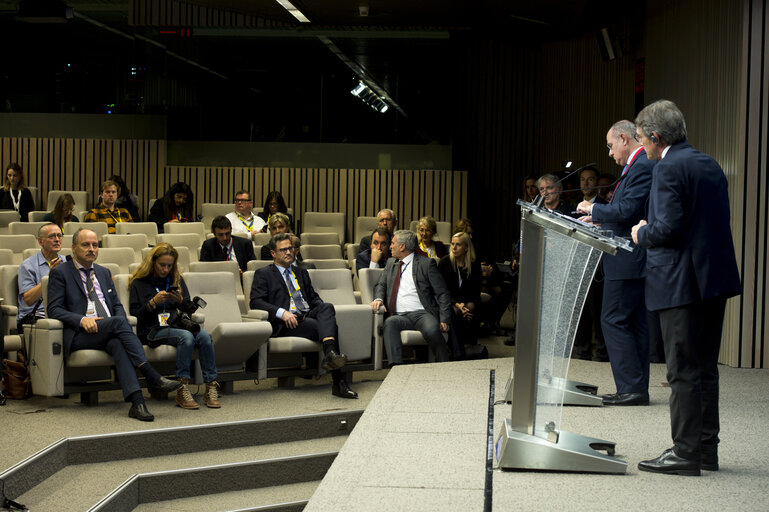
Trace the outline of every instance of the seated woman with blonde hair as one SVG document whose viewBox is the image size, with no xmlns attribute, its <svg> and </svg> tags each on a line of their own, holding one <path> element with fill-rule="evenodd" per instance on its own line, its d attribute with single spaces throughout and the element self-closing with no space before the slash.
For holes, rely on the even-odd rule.
<svg viewBox="0 0 769 512">
<path fill-rule="evenodd" d="M 442 242 L 432 240 L 437 230 L 437 223 L 433 217 L 426 216 L 419 219 L 417 226 L 417 233 L 419 241 L 417 252 L 432 258 L 438 260 L 447 255 L 448 251 L 446 247 Z"/>
<path fill-rule="evenodd" d="M 177 325 L 170 314 L 180 311 L 189 313 L 193 304 L 190 299 L 189 292 L 178 268 L 178 253 L 174 247 L 167 243 L 158 243 L 146 256 L 130 278 L 130 313 L 137 317 L 137 334 L 142 343 L 152 345 L 167 344 L 177 347 L 176 374 L 183 384 L 177 391 L 176 404 L 184 409 L 199 409 L 199 405 L 194 399 L 188 387 L 190 376 L 190 368 L 194 349 L 197 349 L 206 388 L 204 398 L 206 406 L 210 408 L 219 408 L 217 373 L 213 343 L 210 334 L 203 327 L 195 325 L 192 331 Z"/>
<path fill-rule="evenodd" d="M 450 254 L 439 261 L 438 268 L 447 285 L 451 299 L 452 307 L 452 320 L 449 332 L 449 343 L 454 361 L 465 357 L 465 345 L 473 345 L 477 343 L 479 322 L 477 314 L 477 309 L 481 301 L 481 271 L 480 262 L 476 260 L 474 247 L 470 236 L 464 232 L 458 232 L 452 236 Z"/>
</svg>

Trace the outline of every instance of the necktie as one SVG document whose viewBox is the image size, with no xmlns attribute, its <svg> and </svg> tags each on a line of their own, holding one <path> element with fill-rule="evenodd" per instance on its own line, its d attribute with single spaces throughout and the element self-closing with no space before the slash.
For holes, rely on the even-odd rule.
<svg viewBox="0 0 769 512">
<path fill-rule="evenodd" d="M 399 261 L 397 269 L 397 273 L 394 280 L 392 289 L 389 298 L 387 309 L 389 315 L 396 315 L 396 308 L 397 298 L 402 272 L 403 261 Z"/>
<path fill-rule="evenodd" d="M 297 290 L 294 286 L 293 282 L 290 276 L 290 270 L 286 270 L 284 273 L 284 277 L 287 285 L 289 289 L 291 297 L 292 297 L 297 308 L 301 312 L 305 312 L 309 309 L 302 295 L 301 290 Z"/>
<path fill-rule="evenodd" d="M 222 247 L 222 250 L 223 260 L 228 261 L 229 259 L 229 247 Z"/>
<path fill-rule="evenodd" d="M 97 294 L 95 290 L 95 285 L 93 275 L 93 269 L 82 268 L 81 271 L 85 272 L 87 277 L 87 283 L 90 283 L 88 294 L 89 299 L 94 302 L 95 309 L 98 316 L 102 318 L 110 317 L 101 301 L 99 299 Z"/>
</svg>

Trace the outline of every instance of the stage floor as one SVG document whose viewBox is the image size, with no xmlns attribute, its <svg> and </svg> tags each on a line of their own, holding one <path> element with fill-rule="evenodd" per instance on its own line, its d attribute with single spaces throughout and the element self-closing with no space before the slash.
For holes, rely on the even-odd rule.
<svg viewBox="0 0 769 512">
<path fill-rule="evenodd" d="M 477 361 L 400 366 L 391 370 L 306 508 L 306 512 L 335 510 L 484 511 L 490 371 L 495 369 L 495 401 L 501 401 L 514 359 L 510 358 Z M 656 456 L 670 446 L 668 396 L 664 365 L 651 365 L 650 405 L 645 407 L 564 407 L 562 427 L 565 431 L 616 442 L 616 456 L 629 464 L 625 475 L 610 475 L 529 471 L 500 471 L 495 466 L 490 494 L 492 510 L 741 510 L 768 510 L 765 490 L 769 482 L 766 455 L 769 451 L 769 371 L 721 368 L 721 425 L 720 472 L 703 472 L 701 477 L 679 477 L 638 472 L 638 461 Z M 615 392 L 609 364 L 576 360 L 571 362 L 569 378 L 599 386 L 599 393 Z M 508 404 L 494 405 L 494 440 L 511 410 Z"/>
</svg>

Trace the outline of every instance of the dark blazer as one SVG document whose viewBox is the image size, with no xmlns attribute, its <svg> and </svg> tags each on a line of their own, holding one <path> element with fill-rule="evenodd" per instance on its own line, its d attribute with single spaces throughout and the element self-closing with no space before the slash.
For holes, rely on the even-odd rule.
<svg viewBox="0 0 769 512">
<path fill-rule="evenodd" d="M 473 261 L 469 278 L 464 274 L 463 280 L 461 286 L 456 272 L 452 267 L 449 256 L 444 256 L 438 263 L 438 269 L 443 277 L 449 291 L 452 303 L 474 303 L 476 307 L 479 307 L 481 302 L 481 268 L 479 260 Z"/>
<path fill-rule="evenodd" d="M 369 236 L 364 236 L 361 240 L 359 244 L 359 253 L 367 250 L 370 249 L 371 241 L 371 235 L 367 235 Z"/>
<path fill-rule="evenodd" d="M 412 264 L 410 265 L 419 298 L 425 310 L 434 315 L 440 322 L 449 323 L 451 318 L 451 301 L 447 286 L 437 267 L 435 260 L 415 253 Z M 386 307 L 389 302 L 388 294 L 392 289 L 398 268 L 398 259 L 390 258 L 381 276 L 374 289 L 374 297 L 383 300 Z"/>
<path fill-rule="evenodd" d="M 146 338 L 153 327 L 159 327 L 158 314 L 164 311 L 163 306 L 161 306 L 156 310 L 151 309 L 149 302 L 158 292 L 155 287 L 165 292 L 165 278 L 156 283 L 152 275 L 148 275 L 140 279 L 136 279 L 131 283 L 129 311 L 132 315 L 137 317 L 137 335 L 142 342 L 146 342 Z M 180 289 L 183 299 L 186 301 L 190 299 L 189 291 L 182 277 L 180 280 Z M 177 304 L 168 304 L 165 311 L 169 312 L 173 310 Z"/>
<path fill-rule="evenodd" d="M 76 267 L 74 261 L 69 261 L 52 269 L 49 275 L 48 290 L 48 317 L 64 322 L 63 338 L 65 351 L 65 356 L 69 356 L 72 339 L 80 327 L 80 321 L 85 316 L 88 300 L 81 277 L 81 272 Z M 96 278 L 99 282 L 104 295 L 108 310 L 112 316 L 120 316 L 125 317 L 125 311 L 117 295 L 115 286 L 108 270 L 94 263 L 93 267 Z"/>
<path fill-rule="evenodd" d="M 274 263 L 268 266 L 255 271 L 250 297 L 250 309 L 260 309 L 268 312 L 268 320 L 273 325 L 273 335 L 284 325 L 282 320 L 275 317 L 278 309 L 282 308 L 286 310 L 290 309 L 290 298 L 286 284 L 280 271 Z M 301 291 L 311 310 L 324 303 L 314 289 L 308 271 L 302 268 L 292 267 Z"/>
<path fill-rule="evenodd" d="M 359 253 L 356 258 L 356 276 L 361 268 L 369 268 L 371 261 L 371 248 Z M 387 255 L 386 253 L 383 258 L 379 262 L 377 268 L 385 268 L 387 261 L 389 257 L 389 250 Z"/>
<path fill-rule="evenodd" d="M 33 198 L 29 189 L 25 188 L 21 192 L 19 200 L 19 207 L 20 221 L 27 222 L 29 212 L 35 209 Z M 6 191 L 4 188 L 0 187 L 0 209 L 14 210 L 13 199 L 12 199 L 10 190 Z"/>
<path fill-rule="evenodd" d="M 624 177 L 618 184 L 610 204 L 594 204 L 592 211 L 592 218 L 594 223 L 602 225 L 603 229 L 611 230 L 615 236 L 623 237 L 631 240 L 631 230 L 643 217 L 652 182 L 652 173 L 655 163 L 647 158 L 645 151 L 642 148 L 627 170 Z M 605 253 L 602 257 L 604 275 L 606 279 L 613 280 L 637 279 L 645 277 L 646 261 L 646 249 L 635 244 L 632 254 L 622 249 L 614 256 Z"/>
<path fill-rule="evenodd" d="M 646 302 L 648 309 L 652 311 L 681 306 L 717 297 L 729 297 L 742 293 L 731 233 L 727 181 L 721 168 L 714 159 L 694 149 L 686 141 L 671 146 L 665 157 L 655 165 L 650 195 L 648 224 L 638 230 L 639 244 L 647 248 Z"/>
<path fill-rule="evenodd" d="M 252 242 L 248 239 L 236 236 L 232 236 L 233 246 L 233 251 L 239 266 L 244 273 L 247 269 L 247 262 L 256 259 Z M 209 238 L 202 244 L 200 255 L 200 261 L 226 261 L 221 248 L 216 238 Z"/>
</svg>

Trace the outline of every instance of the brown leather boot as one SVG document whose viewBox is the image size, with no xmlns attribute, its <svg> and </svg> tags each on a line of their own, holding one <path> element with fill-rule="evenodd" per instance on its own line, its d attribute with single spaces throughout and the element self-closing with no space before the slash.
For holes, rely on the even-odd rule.
<svg viewBox="0 0 769 512">
<path fill-rule="evenodd" d="M 214 381 L 206 383 L 206 390 L 204 396 L 205 403 L 207 407 L 212 408 L 220 408 L 221 406 L 218 396 L 218 391 L 219 385 L 217 381 Z"/>
<path fill-rule="evenodd" d="M 199 409 L 199 405 L 194 399 L 188 387 L 189 379 L 185 378 L 181 378 L 182 386 L 177 390 L 176 401 L 177 405 L 184 409 Z"/>
</svg>

